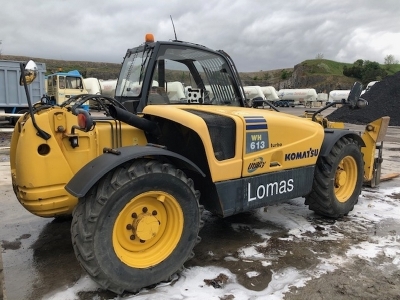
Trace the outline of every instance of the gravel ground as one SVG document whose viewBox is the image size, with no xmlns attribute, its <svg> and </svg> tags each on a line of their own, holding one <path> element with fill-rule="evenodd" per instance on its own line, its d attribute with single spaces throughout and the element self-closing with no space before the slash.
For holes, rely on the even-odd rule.
<svg viewBox="0 0 400 300">
<path fill-rule="evenodd" d="M 10 145 L 11 137 L 12 133 L 10 132 L 0 132 L 0 148 L 5 147 L 9 147 Z"/>
<path fill-rule="evenodd" d="M 0 162 L 5 162 L 9 161 L 9 150 L 11 137 L 12 133 L 8 132 L 0 132 Z"/>
</svg>

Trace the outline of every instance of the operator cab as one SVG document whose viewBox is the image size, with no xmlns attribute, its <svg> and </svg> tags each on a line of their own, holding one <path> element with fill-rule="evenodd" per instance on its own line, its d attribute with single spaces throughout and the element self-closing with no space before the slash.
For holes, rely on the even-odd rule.
<svg viewBox="0 0 400 300">
<path fill-rule="evenodd" d="M 146 105 L 175 104 L 218 105 L 237 106 L 244 106 L 244 93 L 235 66 L 229 57 L 222 51 L 214 51 L 200 45 L 177 41 L 160 42 L 162 41 L 153 42 L 151 39 L 139 47 L 128 50 L 123 62 L 116 90 L 115 98 L 133 113 L 141 112 Z"/>
</svg>

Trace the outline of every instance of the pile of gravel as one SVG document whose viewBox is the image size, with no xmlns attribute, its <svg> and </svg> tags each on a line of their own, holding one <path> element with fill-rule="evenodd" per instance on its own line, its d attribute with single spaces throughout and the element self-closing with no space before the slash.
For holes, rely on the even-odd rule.
<svg viewBox="0 0 400 300">
<path fill-rule="evenodd" d="M 342 106 L 327 116 L 328 120 L 333 121 L 338 121 L 347 123 L 365 125 L 381 117 L 386 116 L 390 117 L 389 126 L 400 126 L 400 72 L 398 72 L 392 76 L 388 76 L 383 80 L 374 84 L 371 89 L 362 95 L 361 97 L 368 101 L 368 106 L 361 109 L 351 109 L 347 106 Z"/>
</svg>

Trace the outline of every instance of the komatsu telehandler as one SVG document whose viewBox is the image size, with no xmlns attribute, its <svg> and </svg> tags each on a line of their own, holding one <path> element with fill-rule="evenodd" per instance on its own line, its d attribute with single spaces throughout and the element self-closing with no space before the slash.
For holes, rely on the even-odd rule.
<svg viewBox="0 0 400 300">
<path fill-rule="evenodd" d="M 238 72 L 231 58 L 223 51 L 214 51 L 200 45 L 179 41 L 154 41 L 151 35 L 146 35 L 146 42 L 136 48 L 128 49 L 124 58 L 114 98 L 98 95 L 81 95 L 72 97 L 59 106 L 44 102 L 31 104 L 26 86 L 36 77 L 35 62 L 21 63 L 21 82 L 25 87 L 31 110 L 18 120 L 12 136 L 10 156 L 13 189 L 18 200 L 29 212 L 42 217 L 57 217 L 73 214 L 71 229 L 73 247 L 80 264 L 99 285 L 116 293 L 133 292 L 169 279 L 183 268 L 184 263 L 193 256 L 193 248 L 200 240 L 198 234 L 203 223 L 201 216 L 204 208 L 222 218 L 298 197 L 304 197 L 306 205 L 318 214 L 332 218 L 339 218 L 348 214 L 357 203 L 363 184 L 378 185 L 383 152 L 376 150 L 378 143 L 383 141 L 389 121 L 387 116 L 368 124 L 363 134 L 343 128 L 343 124 L 330 122 L 320 114 L 322 110 L 306 113 L 305 118 L 281 113 L 273 106 L 253 104 L 254 108 L 248 106 Z M 359 97 L 362 87 L 356 82 L 348 99 L 342 103 L 354 109 L 366 103 Z M 175 98 L 169 96 L 168 82 L 181 81 L 185 86 L 185 97 Z M 91 103 L 90 112 L 81 108 L 86 103 Z"/>
</svg>

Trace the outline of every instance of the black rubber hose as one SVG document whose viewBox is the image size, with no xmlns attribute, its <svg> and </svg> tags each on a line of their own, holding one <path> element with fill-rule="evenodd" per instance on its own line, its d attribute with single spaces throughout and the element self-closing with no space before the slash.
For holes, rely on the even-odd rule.
<svg viewBox="0 0 400 300">
<path fill-rule="evenodd" d="M 158 125 L 154 122 L 138 116 L 128 111 L 113 105 L 108 105 L 108 109 L 111 116 L 115 119 L 123 122 L 138 128 L 148 133 L 155 135 L 159 135 L 160 131 Z"/>
</svg>

